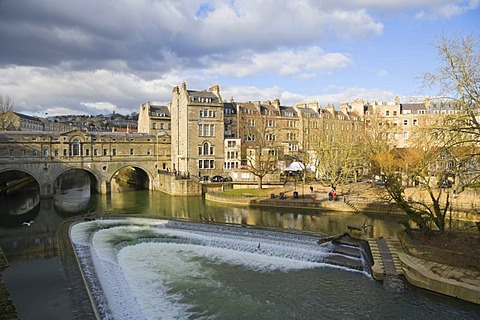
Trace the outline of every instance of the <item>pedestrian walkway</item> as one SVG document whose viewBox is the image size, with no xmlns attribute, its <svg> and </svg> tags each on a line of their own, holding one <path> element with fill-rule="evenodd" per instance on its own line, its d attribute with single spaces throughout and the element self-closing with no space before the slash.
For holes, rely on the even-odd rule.
<svg viewBox="0 0 480 320">
<path fill-rule="evenodd" d="M 385 276 L 389 276 L 404 275 L 406 279 L 410 284 L 429 290 L 465 300 L 473 303 L 480 304 L 480 270 L 474 270 L 451 266 L 417 258 L 405 253 L 398 239 L 390 239 L 378 238 L 378 239 L 368 239 L 374 262 L 372 269 L 372 277 L 378 280 L 384 280 Z"/>
<path fill-rule="evenodd" d="M 451 266 L 438 263 L 417 258 L 402 252 L 398 254 L 406 278 L 408 282 L 416 286 L 468 301 L 478 304 L 480 304 L 480 271 Z"/>
</svg>

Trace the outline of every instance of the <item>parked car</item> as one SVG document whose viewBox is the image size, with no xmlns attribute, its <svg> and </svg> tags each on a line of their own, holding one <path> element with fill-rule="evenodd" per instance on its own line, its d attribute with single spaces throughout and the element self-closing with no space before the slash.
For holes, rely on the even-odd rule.
<svg viewBox="0 0 480 320">
<path fill-rule="evenodd" d="M 217 175 L 218 176 L 213 176 L 211 180 L 211 182 L 223 182 L 224 180 L 225 179 L 221 176 Z"/>
<path fill-rule="evenodd" d="M 232 178 L 230 176 L 226 176 L 226 178 L 225 176 L 223 181 L 226 182 L 232 182 Z"/>
</svg>

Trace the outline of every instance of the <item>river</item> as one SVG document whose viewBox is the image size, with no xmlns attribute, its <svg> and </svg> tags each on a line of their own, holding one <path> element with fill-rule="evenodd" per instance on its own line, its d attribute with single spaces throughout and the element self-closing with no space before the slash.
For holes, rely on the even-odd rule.
<svg viewBox="0 0 480 320">
<path fill-rule="evenodd" d="M 108 196 L 92 195 L 87 187 L 73 186 L 73 188 L 59 191 L 53 199 L 37 199 L 34 192 L 17 196 L 15 200 L 2 198 L 2 210 L 0 222 L 0 243 L 11 266 L 1 274 L 22 319 L 81 319 L 81 310 L 77 307 L 75 294 L 68 282 L 55 240 L 57 229 L 64 219 L 95 212 L 108 212 L 113 217 L 143 217 L 155 219 L 178 219 L 184 221 L 252 226 L 274 230 L 278 229 L 304 232 L 317 236 L 344 233 L 349 225 L 361 225 L 366 221 L 372 226 L 366 231 L 369 237 L 394 236 L 399 229 L 399 216 L 336 212 L 324 212 L 308 210 L 281 208 L 250 208 L 208 203 L 200 197 L 172 197 L 162 193 L 145 190 L 122 189 Z M 255 314 L 271 319 L 296 317 L 306 319 L 322 318 L 337 319 L 347 318 L 448 319 L 471 319 L 480 318 L 480 308 L 476 305 L 416 288 L 405 283 L 400 291 L 386 288 L 366 275 L 336 268 L 301 268 L 293 272 L 276 269 L 266 273 L 252 270 L 250 266 L 238 262 L 246 257 L 232 259 L 237 262 L 227 262 L 237 267 L 227 269 L 224 264 L 213 263 L 210 256 L 214 254 L 208 251 L 198 254 L 194 264 L 200 263 L 207 268 L 205 272 L 216 276 L 195 275 L 205 280 L 201 293 L 194 299 L 186 298 L 178 305 L 188 304 L 191 312 L 182 314 L 177 318 L 228 319 L 229 308 L 237 308 L 240 316 L 242 308 L 253 308 L 264 313 L 245 312 L 245 318 L 255 318 Z M 124 256 L 125 267 L 137 272 L 144 269 L 146 275 L 149 262 L 139 263 Z M 152 248 L 147 251 L 142 249 L 130 254 L 146 260 L 150 254 L 161 255 L 162 249 Z M 210 291 L 209 299 L 215 300 L 216 312 L 211 314 L 201 308 L 211 305 L 207 300 L 197 301 Z M 247 298 L 244 304 L 230 306 L 226 295 Z M 6 207 L 20 204 L 22 196 L 28 205 L 16 211 Z M 148 275 L 137 281 L 140 285 L 152 282 Z M 268 303 L 282 307 L 269 308 Z M 181 291 L 182 286 L 176 286 L 173 290 Z M 32 221 L 30 227 L 23 224 Z M 185 278 L 193 276 L 186 273 Z M 178 257 L 178 251 L 172 256 Z M 261 262 L 268 265 L 272 262 Z"/>
</svg>

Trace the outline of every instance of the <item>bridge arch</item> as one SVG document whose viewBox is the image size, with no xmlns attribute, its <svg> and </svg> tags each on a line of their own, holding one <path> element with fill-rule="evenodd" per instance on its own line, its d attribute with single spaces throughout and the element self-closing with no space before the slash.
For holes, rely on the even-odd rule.
<svg viewBox="0 0 480 320">
<path fill-rule="evenodd" d="M 135 164 L 129 164 L 127 163 L 122 165 L 115 168 L 112 172 L 110 176 L 106 179 L 108 184 L 108 188 L 111 188 L 112 181 L 115 177 L 122 169 L 131 168 L 135 171 L 135 184 L 140 185 L 146 189 L 152 189 L 153 185 L 153 176 L 151 172 L 146 168 L 142 166 Z"/>
<path fill-rule="evenodd" d="M 42 187 L 42 182 L 41 178 L 37 175 L 35 171 L 26 169 L 26 168 L 18 166 L 10 166 L 12 167 L 4 168 L 0 168 L 0 175 L 7 172 L 14 172 L 16 171 L 24 173 L 28 175 L 34 179 L 40 190 Z"/>
<path fill-rule="evenodd" d="M 91 192 L 93 191 L 96 193 L 100 193 L 100 189 L 101 179 L 96 172 L 92 170 L 87 168 L 67 167 L 62 167 L 56 174 L 53 178 L 54 191 L 54 193 L 57 188 L 57 190 L 61 187 L 59 184 L 59 180 L 62 176 L 63 175 L 71 171 L 79 171 L 84 172 L 88 175 L 90 182 L 90 188 Z"/>
</svg>

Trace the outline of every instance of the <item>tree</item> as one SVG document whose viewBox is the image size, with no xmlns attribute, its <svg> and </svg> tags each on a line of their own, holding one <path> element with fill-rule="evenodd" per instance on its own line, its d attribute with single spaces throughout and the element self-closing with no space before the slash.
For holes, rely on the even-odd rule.
<svg viewBox="0 0 480 320">
<path fill-rule="evenodd" d="M 442 122 L 435 128 L 437 134 L 454 136 L 450 143 L 451 147 L 462 151 L 459 163 L 458 177 L 455 181 L 458 192 L 466 185 L 478 183 L 480 176 L 480 167 L 478 143 L 480 139 L 480 109 L 479 105 L 480 87 L 480 46 L 478 37 L 461 35 L 450 39 L 444 36 L 439 37 L 436 47 L 439 56 L 443 64 L 435 73 L 427 73 L 424 77 L 425 84 L 430 87 L 435 86 L 439 88 L 442 102 L 449 103 L 454 106 L 455 112 L 444 117 Z"/>
<path fill-rule="evenodd" d="M 13 112 L 14 107 L 14 103 L 12 99 L 9 97 L 2 94 L 0 96 L 0 130 L 4 131 L 7 130 L 13 130 L 14 126 L 14 116 L 15 116 Z"/>
<path fill-rule="evenodd" d="M 366 128 L 365 133 L 358 142 L 359 147 L 362 153 L 362 157 L 365 161 L 366 168 L 372 180 L 372 185 L 375 185 L 375 175 L 381 176 L 383 173 L 383 165 L 381 161 L 394 147 L 391 137 L 395 132 L 396 129 L 391 127 L 380 113 L 379 109 L 374 109 L 371 114 L 366 117 L 365 122 Z"/>
<path fill-rule="evenodd" d="M 276 125 L 275 112 L 271 110 L 265 110 L 262 112 L 260 108 L 251 112 L 245 112 L 245 110 L 241 110 L 241 116 L 244 126 L 242 130 L 244 143 L 242 145 L 244 157 L 242 162 L 247 171 L 248 171 L 258 178 L 258 185 L 261 190 L 263 179 L 269 174 L 278 172 L 278 162 L 280 149 L 276 145 Z"/>
</svg>

